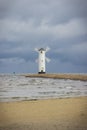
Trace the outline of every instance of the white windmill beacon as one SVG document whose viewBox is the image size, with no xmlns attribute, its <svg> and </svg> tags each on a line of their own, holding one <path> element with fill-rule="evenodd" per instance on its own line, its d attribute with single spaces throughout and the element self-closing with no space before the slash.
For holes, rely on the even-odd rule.
<svg viewBox="0 0 87 130">
<path fill-rule="evenodd" d="M 39 53 L 38 60 L 36 60 L 38 63 L 38 70 L 39 68 L 38 73 L 41 74 L 45 74 L 46 72 L 46 68 L 45 64 L 46 60 L 48 62 L 50 62 L 50 59 L 45 56 L 45 53 L 49 50 L 51 49 L 48 47 L 46 49 L 42 48 L 39 49 L 35 48 L 35 52 L 36 51 Z"/>
</svg>

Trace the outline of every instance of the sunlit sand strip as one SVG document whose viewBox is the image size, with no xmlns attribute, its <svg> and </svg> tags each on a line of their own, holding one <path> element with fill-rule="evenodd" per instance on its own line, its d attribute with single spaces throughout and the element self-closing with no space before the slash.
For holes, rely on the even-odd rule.
<svg viewBox="0 0 87 130">
<path fill-rule="evenodd" d="M 47 78 L 61 79 L 65 79 L 78 80 L 87 81 L 87 75 L 79 74 L 24 74 L 25 77 L 34 77 Z"/>
<path fill-rule="evenodd" d="M 57 99 L 43 100 L 29 101 L 14 102 L 6 103 L 0 103 L 0 130 L 10 130 L 8 129 L 15 130 L 25 130 L 23 129 L 30 130 L 86 130 L 87 128 L 87 97 L 80 97 L 78 98 Z"/>
</svg>

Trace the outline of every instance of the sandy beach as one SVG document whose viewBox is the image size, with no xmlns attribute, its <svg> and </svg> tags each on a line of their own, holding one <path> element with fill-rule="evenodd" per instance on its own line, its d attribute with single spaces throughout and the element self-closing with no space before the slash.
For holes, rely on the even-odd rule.
<svg viewBox="0 0 87 130">
<path fill-rule="evenodd" d="M 32 77 L 30 78 L 34 77 L 47 78 L 60 79 L 67 79 L 76 80 L 87 81 L 87 75 L 83 74 L 68 74 L 70 73 L 66 74 L 57 74 L 59 73 L 53 74 L 54 73 L 50 74 L 52 73 L 47 73 L 45 74 L 23 74 L 23 76 L 28 77 Z"/>
<path fill-rule="evenodd" d="M 57 99 L 40 100 L 24 101 L 18 102 L 14 102 L 0 103 L 0 130 L 86 130 L 87 128 L 87 97 L 78 97 L 76 98 Z"/>
</svg>

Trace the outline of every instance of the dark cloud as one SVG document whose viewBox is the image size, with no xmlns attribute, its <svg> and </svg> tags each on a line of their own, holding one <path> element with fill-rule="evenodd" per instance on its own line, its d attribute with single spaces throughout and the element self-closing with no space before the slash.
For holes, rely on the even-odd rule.
<svg viewBox="0 0 87 130">
<path fill-rule="evenodd" d="M 74 65 L 79 66 L 87 66 L 87 59 L 86 61 L 87 57 L 87 43 L 79 43 L 81 44 L 76 44 L 68 45 L 68 43 L 66 47 L 62 46 L 57 49 L 56 48 L 54 52 L 49 52 L 50 54 L 48 55 L 52 58 L 50 59 L 54 59 L 60 61 L 62 63 L 67 63 L 68 62 Z"/>
<path fill-rule="evenodd" d="M 87 9 L 86 4 L 87 6 L 87 0 L 14 0 L 0 0 L 0 72 L 12 72 L 13 70 L 19 72 L 30 72 L 36 72 L 37 70 L 37 64 L 35 64 L 35 60 L 38 56 L 38 53 L 35 53 L 34 48 L 36 47 L 38 48 L 43 47 L 50 46 L 51 50 L 46 55 L 51 58 L 51 63 L 48 64 L 47 69 L 50 72 L 87 72 L 87 59 L 86 61 L 87 53 Z"/>
<path fill-rule="evenodd" d="M 0 59 L 4 59 L 2 58 L 6 59 L 13 58 L 17 58 L 21 59 L 21 58 L 25 60 L 27 63 L 27 61 L 31 61 L 34 62 L 35 60 L 36 57 L 37 59 L 35 52 L 30 52 L 16 53 L 12 53 L 8 52 L 10 53 L 0 53 Z"/>
<path fill-rule="evenodd" d="M 13 5 L 14 5 L 14 1 L 12 0 L 0 0 L 0 19 L 1 19 L 5 18 L 9 16 Z"/>
</svg>

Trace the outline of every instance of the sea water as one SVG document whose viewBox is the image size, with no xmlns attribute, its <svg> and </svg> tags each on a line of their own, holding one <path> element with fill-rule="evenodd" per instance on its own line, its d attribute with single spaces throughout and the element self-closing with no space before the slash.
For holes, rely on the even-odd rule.
<svg viewBox="0 0 87 130">
<path fill-rule="evenodd" d="M 43 99 L 56 98 L 63 98 L 74 97 L 83 96 L 87 96 L 87 81 L 73 80 L 66 79 L 68 80 L 62 79 L 58 79 L 42 78 L 31 78 L 23 76 L 17 75 L 6 75 L 2 74 L 1 76 L 0 74 L 0 102 L 7 102 L 14 101 L 31 100 Z"/>
</svg>

